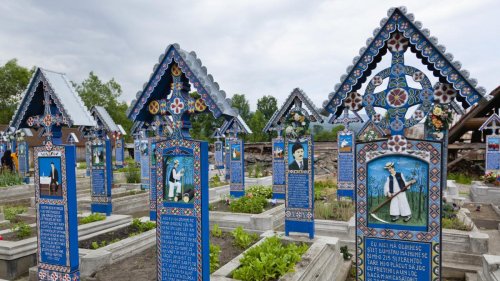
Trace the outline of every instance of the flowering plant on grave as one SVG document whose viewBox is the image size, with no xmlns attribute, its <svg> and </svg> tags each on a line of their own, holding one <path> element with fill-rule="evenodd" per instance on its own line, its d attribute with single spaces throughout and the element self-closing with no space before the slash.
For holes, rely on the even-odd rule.
<svg viewBox="0 0 500 281">
<path fill-rule="evenodd" d="M 285 123 L 285 133 L 288 138 L 297 139 L 305 135 L 307 132 L 309 128 L 310 122 L 309 118 L 306 117 L 303 112 L 299 111 L 292 111 L 287 115 Z"/>
<path fill-rule="evenodd" d="M 500 174 L 497 174 L 492 172 L 488 172 L 483 176 L 480 177 L 483 182 L 488 183 L 495 183 L 495 184 L 500 181 L 498 181 Z"/>
<path fill-rule="evenodd" d="M 441 104 L 435 104 L 433 108 L 426 121 L 426 125 L 434 131 L 438 133 L 442 131 L 447 130 L 449 126 L 453 119 L 452 115 L 452 111 L 449 105 Z"/>
</svg>

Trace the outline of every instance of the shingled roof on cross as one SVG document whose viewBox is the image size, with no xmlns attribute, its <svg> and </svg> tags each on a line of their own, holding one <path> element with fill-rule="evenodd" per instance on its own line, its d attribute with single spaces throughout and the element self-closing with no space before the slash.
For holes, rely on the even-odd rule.
<svg viewBox="0 0 500 281">
<path fill-rule="evenodd" d="M 337 116 L 341 115 L 345 106 L 344 101 L 349 94 L 358 90 L 371 74 L 376 67 L 382 56 L 387 53 L 389 39 L 397 32 L 408 40 L 408 44 L 411 49 L 428 69 L 431 70 L 441 83 L 451 84 L 453 88 L 458 92 L 456 99 L 461 102 L 462 107 L 466 108 L 478 102 L 486 92 L 484 88 L 477 87 L 477 80 L 469 77 L 469 73 L 466 69 L 461 69 L 461 62 L 455 61 L 451 53 L 446 53 L 446 48 L 442 45 L 438 45 L 438 41 L 436 37 L 431 37 L 428 29 L 422 28 L 422 24 L 414 19 L 414 15 L 407 12 L 405 7 L 389 9 L 387 18 L 381 19 L 380 26 L 373 31 L 374 37 L 369 38 L 366 42 L 366 47 L 362 47 L 359 51 L 359 55 L 353 59 L 353 64 L 347 68 L 347 73 L 341 76 L 340 83 L 336 84 L 333 92 L 329 94 L 328 99 L 323 104 L 325 111 L 321 112 L 325 115 L 333 114 Z"/>
<path fill-rule="evenodd" d="M 128 117 L 134 121 L 139 121 L 149 123 L 153 121 L 154 115 L 149 112 L 148 107 L 150 102 L 155 99 L 163 98 L 164 90 L 170 87 L 172 80 L 169 75 L 165 75 L 171 68 L 174 63 L 179 66 L 180 70 L 182 71 L 183 79 L 187 79 L 194 87 L 206 106 L 206 110 L 211 112 L 216 119 L 223 115 L 226 119 L 237 116 L 236 112 L 230 105 L 230 100 L 226 98 L 226 94 L 213 79 L 212 75 L 207 73 L 207 68 L 203 66 L 201 61 L 197 56 L 195 52 L 188 52 L 180 48 L 179 44 L 172 44 L 167 47 L 165 51 L 159 58 L 158 63 L 154 66 L 153 71 L 148 81 L 144 85 L 143 90 L 138 92 L 136 96 L 137 99 L 133 101 L 127 112 Z"/>
<path fill-rule="evenodd" d="M 26 122 L 29 117 L 37 115 L 43 115 L 44 111 L 44 93 L 46 92 L 50 95 L 50 100 L 54 102 L 59 112 L 66 121 L 68 126 L 87 126 L 92 127 L 96 125 L 95 121 L 91 116 L 85 105 L 68 80 L 65 74 L 44 69 L 37 67 L 23 95 L 23 97 L 9 125 L 15 129 L 31 127 Z"/>
</svg>

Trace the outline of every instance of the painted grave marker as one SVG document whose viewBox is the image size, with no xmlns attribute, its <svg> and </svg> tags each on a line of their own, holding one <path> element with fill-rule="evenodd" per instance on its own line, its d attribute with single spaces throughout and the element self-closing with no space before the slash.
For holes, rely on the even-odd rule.
<svg viewBox="0 0 500 281">
<path fill-rule="evenodd" d="M 244 143 L 241 139 L 233 139 L 229 142 L 230 150 L 230 195 L 236 197 L 236 198 L 244 196 L 245 192 L 245 176 L 244 172 L 245 168 L 244 161 Z"/>
<path fill-rule="evenodd" d="M 111 145 L 110 140 L 97 137 L 91 141 L 91 162 L 90 166 L 91 174 L 91 212 L 104 213 L 108 216 L 112 214 L 112 191 L 111 191 L 113 179 L 111 155 Z"/>
<path fill-rule="evenodd" d="M 273 199 L 285 199 L 286 181 L 285 173 L 286 169 L 285 158 L 285 145 L 283 137 L 277 137 L 272 140 L 272 147 L 273 151 L 272 160 L 273 176 L 272 174 L 273 182 L 273 187 L 272 185 L 273 193 Z"/>
<path fill-rule="evenodd" d="M 64 74 L 37 68 L 28 86 L 26 93 L 12 119 L 11 126 L 15 129 L 31 127 L 43 127 L 41 132 L 45 138 L 44 145 L 34 148 L 35 192 L 35 197 L 37 212 L 37 234 L 38 238 L 37 249 L 38 271 L 38 280 L 48 281 L 61 280 L 79 280 L 78 232 L 76 190 L 75 147 L 71 145 L 61 145 L 62 141 L 61 127 L 64 123 L 70 126 L 95 126 L 90 114 L 86 111 L 82 101 L 73 94 L 74 90 Z"/>
<path fill-rule="evenodd" d="M 226 174 L 229 167 L 230 195 L 237 198 L 245 195 L 245 173 L 244 150 L 244 141 L 238 138 L 238 133 L 244 133 L 249 134 L 253 132 L 251 130 L 239 114 L 237 117 L 233 117 L 225 121 L 219 130 L 218 134 L 229 136 L 225 138 L 228 146 L 226 153 L 226 158 L 229 162 L 226 168 Z"/>
<path fill-rule="evenodd" d="M 18 154 L 18 161 L 19 165 L 18 169 L 19 171 L 19 175 L 24 178 L 24 183 L 29 183 L 29 147 L 27 142 L 25 141 L 20 141 L 17 148 Z"/>
<path fill-rule="evenodd" d="M 222 116 L 229 118 L 236 115 L 235 111 L 230 107 L 225 98 L 204 68 L 194 52 L 188 53 L 175 44 L 168 47 L 164 55 L 160 57 L 159 65 L 154 67 L 154 73 L 139 96 L 129 109 L 128 116 L 135 122 L 143 122 L 148 125 L 153 124 L 158 116 L 167 117 L 171 123 L 171 132 L 167 135 L 164 130 L 156 136 L 167 139 L 150 143 L 155 146 L 148 151 L 155 154 L 155 158 L 150 158 L 152 163 L 156 160 L 155 170 L 157 239 L 157 281 L 195 281 L 209 280 L 210 269 L 209 264 L 208 181 L 208 143 L 191 139 L 189 135 L 190 115 L 211 111 L 215 118 Z M 201 97 L 195 98 L 189 94 L 191 82 Z"/>
<path fill-rule="evenodd" d="M 37 205 L 38 261 L 38 274 L 39 280 L 79 280 L 78 233 L 76 189 L 76 177 L 74 164 L 75 146 L 69 146 L 53 145 L 53 146 L 34 147 L 35 160 L 35 196 Z"/>
<path fill-rule="evenodd" d="M 125 152 L 124 149 L 125 141 L 124 143 L 124 138 L 117 138 L 115 141 L 115 164 L 117 168 L 120 168 L 124 166 L 124 156 Z"/>
<path fill-rule="evenodd" d="M 500 128 L 500 116 L 495 113 L 493 113 L 483 124 L 479 129 L 483 132 L 486 130 L 491 130 L 491 135 L 487 135 L 486 137 L 485 174 L 486 177 L 496 177 L 495 183 L 500 185 L 500 136 L 499 132 Z"/>
<path fill-rule="evenodd" d="M 389 9 L 388 17 L 381 22 L 381 27 L 376 29 L 366 48 L 362 48 L 358 57 L 324 104 L 325 110 L 338 117 L 345 108 L 359 110 L 363 108 L 372 122 L 383 130 L 390 131 L 391 138 L 384 140 L 371 140 L 356 144 L 356 252 L 357 280 L 441 280 L 441 212 L 442 190 L 446 181 L 447 130 L 451 119 L 451 110 L 457 108 L 454 104 L 455 96 L 465 109 L 482 99 L 483 90 L 475 88 L 475 81 L 469 80 L 467 72 L 459 72 L 460 64 L 452 61 L 452 56 L 444 53 L 444 47 L 437 45 L 437 39 L 428 36 L 428 31 L 421 30 L 421 23 L 414 22 L 413 15 L 406 13 L 406 7 Z M 425 73 L 414 67 L 405 64 L 405 53 L 410 45 L 419 57 L 425 58 L 425 64 L 440 81 L 448 81 L 450 84 L 439 82 L 433 87 Z M 426 117 L 426 135 L 429 140 L 415 140 L 404 137 L 405 130 L 421 122 Z M 373 73 L 376 64 L 386 52 L 392 56 L 391 67 Z M 357 92 L 368 77 L 372 77 L 366 86 L 364 96 Z M 413 79 L 415 87 L 409 85 L 406 79 Z M 384 87 L 384 80 L 388 81 Z"/>
<path fill-rule="evenodd" d="M 150 157 L 149 142 L 147 138 L 142 138 L 140 142 L 140 163 L 141 185 L 141 189 L 149 189 L 150 187 Z"/>
</svg>

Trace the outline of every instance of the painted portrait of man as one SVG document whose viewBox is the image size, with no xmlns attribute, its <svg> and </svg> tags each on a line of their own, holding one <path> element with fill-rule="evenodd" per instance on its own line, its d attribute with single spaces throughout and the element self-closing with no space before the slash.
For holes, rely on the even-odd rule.
<svg viewBox="0 0 500 281">
<path fill-rule="evenodd" d="M 305 155 L 305 150 L 304 146 L 300 143 L 294 143 L 291 150 L 291 155 L 293 159 L 294 160 L 292 160 L 289 155 L 289 170 L 308 170 L 308 159 Z"/>
</svg>

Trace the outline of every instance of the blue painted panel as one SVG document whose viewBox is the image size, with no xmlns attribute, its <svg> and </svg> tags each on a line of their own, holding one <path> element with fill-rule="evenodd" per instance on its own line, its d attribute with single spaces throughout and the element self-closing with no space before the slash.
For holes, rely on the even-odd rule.
<svg viewBox="0 0 500 281">
<path fill-rule="evenodd" d="M 500 172 L 500 136 L 488 135 L 486 141 L 487 146 L 486 155 L 486 170 L 487 172 L 492 171 Z"/>
<path fill-rule="evenodd" d="M 273 139 L 273 153 L 272 157 L 273 157 L 272 163 L 273 167 L 273 199 L 285 199 L 285 194 L 286 183 L 285 170 L 286 170 L 285 166 L 284 153 L 285 155 L 284 146 L 284 139 L 280 137 Z"/>
<path fill-rule="evenodd" d="M 111 192 L 113 178 L 112 169 L 112 150 L 110 140 L 102 140 L 98 139 L 92 141 L 91 150 L 91 201 L 92 199 L 91 207 L 91 211 L 94 212 L 104 213 L 109 216 L 112 213 Z"/>
<path fill-rule="evenodd" d="M 124 163 L 124 140 L 123 138 L 119 138 L 121 139 L 116 140 L 115 147 L 115 163 L 118 168 L 123 167 Z"/>
<path fill-rule="evenodd" d="M 149 170 L 150 159 L 149 142 L 146 138 L 146 140 L 141 140 L 141 152 L 140 156 L 141 186 L 144 189 L 149 189 L 150 185 L 150 168 Z"/>
<path fill-rule="evenodd" d="M 432 280 L 431 269 L 431 263 L 432 251 L 431 243 L 420 243 L 385 239 L 365 238 L 365 249 L 366 253 L 365 260 L 365 272 L 366 276 L 364 280 L 385 280 L 389 281 L 410 280 Z"/>
<path fill-rule="evenodd" d="M 285 159 L 286 173 L 285 220 L 285 234 L 289 236 L 289 232 L 303 232 L 308 233 L 311 240 L 314 236 L 314 152 L 313 141 L 311 135 L 306 135 L 298 142 L 291 142 L 287 139 L 285 142 Z"/>
<path fill-rule="evenodd" d="M 134 158 L 135 162 L 139 164 L 140 162 L 140 154 L 141 156 L 140 149 L 140 140 L 136 139 L 134 141 Z"/>
<path fill-rule="evenodd" d="M 208 144 L 203 142 L 184 140 L 180 143 L 174 139 L 156 143 L 156 149 L 160 151 L 156 166 L 156 182 L 158 203 L 157 214 L 157 259 L 159 271 L 157 280 L 187 280 L 191 281 L 200 280 L 209 280 L 209 247 L 208 198 Z M 181 195 L 180 199 L 177 194 Z"/>
<path fill-rule="evenodd" d="M 223 169 L 224 167 L 224 145 L 222 141 L 217 141 L 214 143 L 215 149 L 215 156 L 214 154 L 215 160 L 215 168 L 218 169 Z"/>
<path fill-rule="evenodd" d="M 237 139 L 233 139 L 235 140 L 230 141 L 230 195 L 236 197 L 240 197 L 244 195 L 245 191 L 245 178 L 244 155 L 244 141 Z"/>
<path fill-rule="evenodd" d="M 35 175 L 35 196 L 37 204 L 37 212 L 38 258 L 39 263 L 38 268 L 39 280 L 50 280 L 56 277 L 62 280 L 79 280 L 78 229 L 76 191 L 75 148 L 73 145 L 55 146 L 49 151 L 44 147 L 34 147 Z"/>
<path fill-rule="evenodd" d="M 434 141 L 405 139 L 407 149 L 398 151 L 384 140 L 356 144 L 356 155 L 360 155 L 356 164 L 356 200 L 357 204 L 356 217 L 356 252 L 358 263 L 357 280 L 441 280 L 441 218 L 442 160 L 442 142 Z"/>
</svg>

